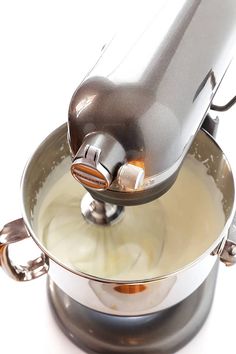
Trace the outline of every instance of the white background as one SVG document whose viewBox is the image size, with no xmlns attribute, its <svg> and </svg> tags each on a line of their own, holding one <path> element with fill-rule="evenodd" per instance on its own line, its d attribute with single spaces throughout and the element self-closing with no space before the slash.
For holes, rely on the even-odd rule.
<svg viewBox="0 0 236 354">
<path fill-rule="evenodd" d="M 73 91 L 99 54 L 102 47 L 112 36 L 118 24 L 122 24 L 125 17 L 132 18 L 132 9 L 135 9 L 135 1 L 76 1 L 70 0 L 60 1 L 0 0 L 0 169 L 0 226 L 9 221 L 20 216 L 20 179 L 25 163 L 40 142 L 54 129 L 67 120 L 68 105 Z M 10 279 L 0 269 L 0 352 L 6 354 L 10 353 L 61 354 L 67 353 L 76 354 L 82 353 L 60 331 L 54 321 L 50 312 L 45 291 L 46 277 L 27 283 L 17 283 Z M 192 354 L 235 353 L 236 281 L 236 267 L 227 269 L 221 264 L 213 308 L 206 323 L 198 335 L 178 354 Z M 226 114 L 222 114 L 218 140 L 236 170 L 236 131 L 236 107 Z M 221 104 L 236 94 L 236 63 L 233 63 L 215 100 Z M 146 1 L 147 7 L 152 0 Z"/>
</svg>

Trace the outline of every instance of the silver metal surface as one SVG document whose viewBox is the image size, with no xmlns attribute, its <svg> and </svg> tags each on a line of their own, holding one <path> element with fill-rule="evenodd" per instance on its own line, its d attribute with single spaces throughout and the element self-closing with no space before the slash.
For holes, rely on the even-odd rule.
<svg viewBox="0 0 236 354">
<path fill-rule="evenodd" d="M 90 188 L 95 188 L 101 190 L 108 188 L 111 183 L 112 176 L 99 162 L 99 157 L 101 150 L 95 147 L 90 145 L 86 145 L 85 149 L 85 153 L 86 157 L 85 156 L 81 158 L 77 158 L 72 162 L 71 170 L 73 177 L 81 183 Z"/>
<path fill-rule="evenodd" d="M 163 1 L 157 0 L 153 6 L 150 18 L 136 18 L 135 8 L 131 21 L 132 25 L 116 36 L 106 49 L 92 70 L 88 74 L 73 95 L 69 109 L 69 141 L 72 152 L 75 156 L 90 134 L 101 133 L 110 134 L 124 149 L 126 162 L 142 161 L 146 179 L 139 190 L 123 190 L 118 183 L 113 183 L 105 190 L 92 192 L 95 198 L 120 205 L 140 204 L 158 197 L 169 189 L 174 182 L 184 157 L 207 113 L 212 105 L 212 101 L 231 60 L 235 44 L 236 14 L 236 0 L 199 0 Z M 112 178 L 115 182 L 117 169 L 113 169 Z M 109 155 L 116 159 L 116 151 L 112 151 Z"/>
<path fill-rule="evenodd" d="M 163 310 L 175 305 L 186 298 L 202 284 L 209 274 L 218 258 L 207 254 L 202 259 L 175 273 L 154 279 L 135 281 L 116 281 L 110 281 L 89 276 L 82 274 L 79 275 L 67 270 L 50 259 L 50 269 L 49 274 L 51 278 L 60 288 L 64 292 L 76 301 L 85 306 L 94 310 L 109 314 L 127 316 L 136 316 L 155 312 Z"/>
<path fill-rule="evenodd" d="M 107 189 L 113 181 L 113 175 L 116 174 L 118 168 L 125 163 L 125 152 L 123 148 L 116 139 L 115 139 L 110 135 L 106 133 L 98 133 L 94 134 L 89 134 L 84 141 L 73 160 L 71 168 L 72 176 L 86 187 L 93 190 L 97 190 L 101 191 Z"/>
<path fill-rule="evenodd" d="M 235 196 L 233 176 L 227 159 L 212 137 L 203 131 L 199 131 L 189 152 L 205 164 L 209 173 L 215 181 L 223 196 L 223 208 L 225 216 L 225 224 L 221 233 L 215 236 L 215 240 L 207 250 L 197 259 L 182 269 L 176 269 L 176 272 L 152 279 L 142 279 L 138 281 L 119 281 L 115 282 L 74 271 L 64 265 L 60 260 L 55 258 L 41 243 L 37 236 L 37 231 L 33 222 L 34 208 L 37 202 L 38 193 L 45 181 L 52 171 L 52 166 L 56 166 L 70 156 L 70 152 L 66 143 L 67 135 L 65 124 L 52 133 L 38 148 L 27 165 L 22 180 L 22 207 L 24 220 L 27 228 L 35 241 L 50 259 L 50 265 L 49 274 L 53 281 L 69 296 L 83 305 L 101 312 L 119 315 L 138 315 L 150 313 L 168 308 L 180 302 L 198 288 L 207 277 L 217 260 L 217 256 L 210 255 L 227 237 L 228 231 L 233 217 Z M 68 165 L 64 164 L 65 169 L 70 168 L 70 159 L 68 158 Z M 61 170 L 62 176 L 66 170 Z"/>
<path fill-rule="evenodd" d="M 49 263 L 48 258 L 45 253 L 41 253 L 39 257 L 29 262 L 25 265 L 15 264 L 13 260 L 9 257 L 9 245 L 13 243 L 21 241 L 29 237 L 29 235 L 26 229 L 23 219 L 18 219 L 5 225 L 0 233 L 0 264 L 5 272 L 13 279 L 19 281 L 28 281 L 36 278 L 47 273 L 49 268 Z"/>
<path fill-rule="evenodd" d="M 92 198 L 92 196 L 88 193 L 86 193 L 83 198 L 81 202 L 81 212 L 84 217 L 86 221 L 97 225 L 111 225 L 119 221 L 122 217 L 124 213 L 124 207 L 116 205 L 98 201 Z"/>
<path fill-rule="evenodd" d="M 141 316 L 114 316 L 98 312 L 81 305 L 61 290 L 49 277 L 48 280 L 48 294 L 51 307 L 56 320 L 63 332 L 77 345 L 85 350 L 85 352 L 93 353 L 154 354 L 160 353 L 165 354 L 175 353 L 191 339 L 200 329 L 207 317 L 212 304 L 217 276 L 218 263 L 217 261 L 210 274 L 197 290 L 188 297 L 178 304 L 168 309 L 154 313 Z"/>
</svg>

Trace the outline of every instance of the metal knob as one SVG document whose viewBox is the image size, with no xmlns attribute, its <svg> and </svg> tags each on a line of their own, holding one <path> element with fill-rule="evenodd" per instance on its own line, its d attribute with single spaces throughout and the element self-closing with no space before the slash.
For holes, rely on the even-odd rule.
<svg viewBox="0 0 236 354">
<path fill-rule="evenodd" d="M 109 134 L 105 133 L 93 133 L 86 136 L 72 163 L 71 172 L 75 179 L 82 183 L 86 187 L 100 191 L 108 189 L 114 178 L 116 177 L 119 167 L 124 164 L 126 156 L 125 151 L 121 144 Z"/>
<path fill-rule="evenodd" d="M 99 162 L 99 158 L 101 153 L 101 149 L 95 147 L 90 145 L 86 145 L 84 152 L 84 157 L 76 158 L 72 164 L 71 168 L 71 172 L 75 179 L 86 186 L 90 188 L 102 190 L 108 188 L 112 180 L 112 176 L 105 167 Z"/>
</svg>

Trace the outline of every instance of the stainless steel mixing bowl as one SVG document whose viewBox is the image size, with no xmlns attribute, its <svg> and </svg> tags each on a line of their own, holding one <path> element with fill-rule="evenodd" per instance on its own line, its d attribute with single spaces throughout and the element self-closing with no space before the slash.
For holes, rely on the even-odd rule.
<svg viewBox="0 0 236 354">
<path fill-rule="evenodd" d="M 69 154 L 67 143 L 67 134 L 66 123 L 49 135 L 43 143 L 37 149 L 28 163 L 24 172 L 22 180 L 22 208 L 23 218 L 8 224 L 3 228 L 0 236 L 1 254 L 1 264 L 10 276 L 18 280 L 30 280 L 47 272 L 56 285 L 72 298 L 81 304 L 101 312 L 117 315 L 137 315 L 150 313 L 171 307 L 184 299 L 196 290 L 208 276 L 219 255 L 230 263 L 234 261 L 234 243 L 227 239 L 228 231 L 232 222 L 235 196 L 233 175 L 229 164 L 224 154 L 213 138 L 203 131 L 199 131 L 189 151 L 190 154 L 194 154 L 196 158 L 206 165 L 209 173 L 214 179 L 223 196 L 223 208 L 225 216 L 225 224 L 220 234 L 215 235 L 215 239 L 209 248 L 204 251 L 199 258 L 170 274 L 164 274 L 160 277 L 138 281 L 115 281 L 99 278 L 71 270 L 51 254 L 38 239 L 34 224 L 34 210 L 37 200 L 37 196 L 45 181 L 55 167 L 63 161 Z M 30 235 L 43 252 L 38 259 L 30 262 L 25 266 L 16 265 L 10 257 L 8 245 Z"/>
</svg>

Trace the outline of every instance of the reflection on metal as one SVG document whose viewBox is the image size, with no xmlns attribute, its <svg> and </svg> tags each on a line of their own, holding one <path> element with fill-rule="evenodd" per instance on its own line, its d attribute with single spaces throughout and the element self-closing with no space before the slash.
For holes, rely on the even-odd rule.
<svg viewBox="0 0 236 354">
<path fill-rule="evenodd" d="M 65 333 L 75 344 L 95 353 L 128 353 L 132 354 L 143 353 L 147 354 L 160 353 L 174 353 L 187 343 L 199 330 L 205 321 L 209 312 L 213 298 L 217 274 L 218 262 L 216 264 L 207 278 L 190 296 L 175 306 L 164 310 L 140 316 L 111 316 L 103 312 L 95 311 L 79 303 L 72 298 L 53 282 L 49 276 L 48 281 L 48 294 L 52 310 L 58 323 Z M 130 296 L 131 300 L 140 294 L 136 294 Z"/>
<path fill-rule="evenodd" d="M 139 282 L 132 284 L 125 283 L 109 284 L 101 283 L 92 281 L 88 281 L 90 286 L 96 296 L 98 301 L 105 306 L 107 312 L 113 312 L 117 315 L 138 315 L 153 312 L 168 299 L 169 295 L 174 293 L 175 286 L 178 286 L 178 276 L 176 275 L 171 276 L 171 277 L 157 281 L 144 282 L 144 283 Z"/>
<path fill-rule="evenodd" d="M 145 291 L 147 289 L 147 285 L 141 284 L 136 284 L 132 285 L 133 284 L 129 285 L 122 285 L 116 286 L 115 285 L 114 290 L 120 293 L 127 294 L 134 294 Z"/>
<path fill-rule="evenodd" d="M 0 233 L 0 245 L 4 246 L 8 244 L 10 244 L 29 237 L 29 235 L 27 232 L 24 221 L 21 217 L 20 219 L 15 220 L 6 224 L 3 228 Z"/>
</svg>

